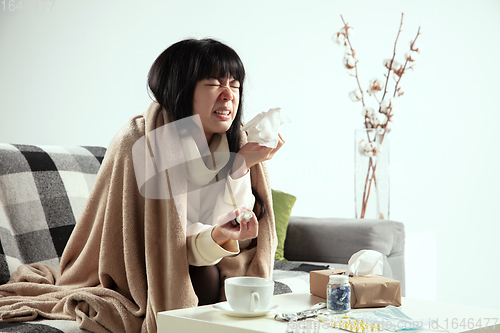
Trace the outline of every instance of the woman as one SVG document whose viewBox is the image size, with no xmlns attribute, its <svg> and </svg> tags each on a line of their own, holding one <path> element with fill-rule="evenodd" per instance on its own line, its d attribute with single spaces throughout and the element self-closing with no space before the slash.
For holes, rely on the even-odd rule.
<svg viewBox="0 0 500 333">
<path fill-rule="evenodd" d="M 256 237 L 258 233 L 258 223 L 254 213 L 248 223 L 244 218 L 239 227 L 226 223 L 221 226 L 217 225 L 219 214 L 230 213 L 231 204 L 251 211 L 255 205 L 251 191 L 249 168 L 263 161 L 271 158 L 282 145 L 282 140 L 275 150 L 255 143 L 247 143 L 240 150 L 243 82 L 245 74 L 243 64 L 234 50 L 217 41 L 207 40 L 185 40 L 171 46 L 158 57 L 151 68 L 149 76 L 149 87 L 156 101 L 165 108 L 168 121 L 173 122 L 195 115 L 199 117 L 206 142 L 213 148 L 215 141 L 227 139 L 230 152 L 239 153 L 232 161 L 232 176 L 227 177 L 227 189 L 222 186 L 212 186 L 208 189 L 188 193 L 188 239 L 188 257 L 191 265 L 190 272 L 201 305 L 217 302 L 219 292 L 219 273 L 215 265 L 224 257 L 238 253 L 239 245 L 248 246 L 249 242 L 242 242 Z M 231 203 L 224 202 L 223 197 L 232 187 L 239 190 L 234 192 Z M 195 132 L 197 127 L 188 131 L 189 140 L 197 141 Z M 203 165 L 192 172 L 198 174 L 211 171 Z M 200 221 L 200 217 L 211 221 L 202 226 L 198 223 L 192 226 L 193 222 Z M 199 239 L 211 237 L 212 243 L 201 248 L 202 244 L 207 244 Z M 218 172 L 224 176 L 231 163 L 227 163 L 226 167 Z M 237 209 L 233 214 L 238 215 L 241 210 Z M 183 139 L 182 146 L 187 149 Z M 212 180 L 210 177 L 203 185 Z M 190 169 L 188 164 L 188 182 Z M 194 268 L 201 265 L 202 269 Z M 207 284 L 214 287 L 206 288 Z M 223 134 L 223 138 L 217 137 Z"/>
<path fill-rule="evenodd" d="M 110 144 L 86 207 L 72 234 L 61 259 L 60 273 L 40 264 L 21 267 L 12 277 L 11 282 L 0 287 L 0 312 L 3 321 L 33 320 L 38 316 L 54 319 L 77 320 L 80 327 L 95 332 L 156 332 L 156 312 L 211 303 L 223 298 L 222 281 L 231 276 L 251 275 L 267 278 L 271 276 L 276 240 L 267 172 L 262 162 L 271 158 L 284 142 L 274 149 L 247 142 L 240 130 L 242 111 L 241 106 L 244 76 L 243 65 L 234 50 L 215 40 L 182 40 L 171 46 L 160 55 L 151 68 L 148 83 L 155 100 L 144 114 L 133 118 L 115 137 Z M 251 217 L 235 226 L 228 221 L 245 211 L 251 211 Z M 258 221 L 253 211 L 255 199 L 255 211 L 260 215 Z"/>
</svg>

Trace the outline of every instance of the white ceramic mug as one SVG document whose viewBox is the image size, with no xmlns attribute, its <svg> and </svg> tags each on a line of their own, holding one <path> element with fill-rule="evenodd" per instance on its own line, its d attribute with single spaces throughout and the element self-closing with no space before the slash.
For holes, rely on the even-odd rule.
<svg viewBox="0 0 500 333">
<path fill-rule="evenodd" d="M 226 298 L 229 304 L 234 311 L 243 312 L 253 312 L 266 310 L 270 305 L 274 290 L 274 281 L 257 277 L 233 277 L 225 280 L 225 292 Z"/>
</svg>

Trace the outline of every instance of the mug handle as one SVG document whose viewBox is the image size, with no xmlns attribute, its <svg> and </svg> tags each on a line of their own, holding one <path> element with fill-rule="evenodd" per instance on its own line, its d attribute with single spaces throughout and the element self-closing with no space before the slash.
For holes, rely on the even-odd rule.
<svg viewBox="0 0 500 333">
<path fill-rule="evenodd" d="M 252 292 L 251 297 L 250 307 L 250 311 L 252 312 L 257 310 L 259 306 L 259 300 L 260 302 L 259 294 L 256 292 Z"/>
</svg>

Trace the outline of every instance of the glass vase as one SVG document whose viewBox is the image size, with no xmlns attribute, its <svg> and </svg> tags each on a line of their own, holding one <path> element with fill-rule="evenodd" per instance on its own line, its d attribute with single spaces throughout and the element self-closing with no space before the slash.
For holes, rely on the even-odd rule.
<svg viewBox="0 0 500 333">
<path fill-rule="evenodd" d="M 355 169 L 355 218 L 382 219 L 389 219 L 390 203 L 389 144 L 389 137 L 387 132 L 374 129 L 357 129 L 355 132 L 355 159 L 354 163 Z"/>
</svg>

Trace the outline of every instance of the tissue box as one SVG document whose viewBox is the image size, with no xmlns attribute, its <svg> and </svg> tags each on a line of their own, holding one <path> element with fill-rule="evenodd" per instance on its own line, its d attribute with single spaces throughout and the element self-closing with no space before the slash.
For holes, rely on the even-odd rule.
<svg viewBox="0 0 500 333">
<path fill-rule="evenodd" d="M 390 305 L 397 306 L 401 306 L 401 282 L 396 280 L 376 275 L 370 275 L 366 276 L 349 277 L 349 282 L 351 286 L 351 308 L 361 308 L 384 307 Z M 310 290 L 311 294 L 321 297 L 326 299 L 326 288 L 329 281 L 329 275 L 342 274 L 346 270 L 319 270 L 310 272 Z"/>
</svg>

